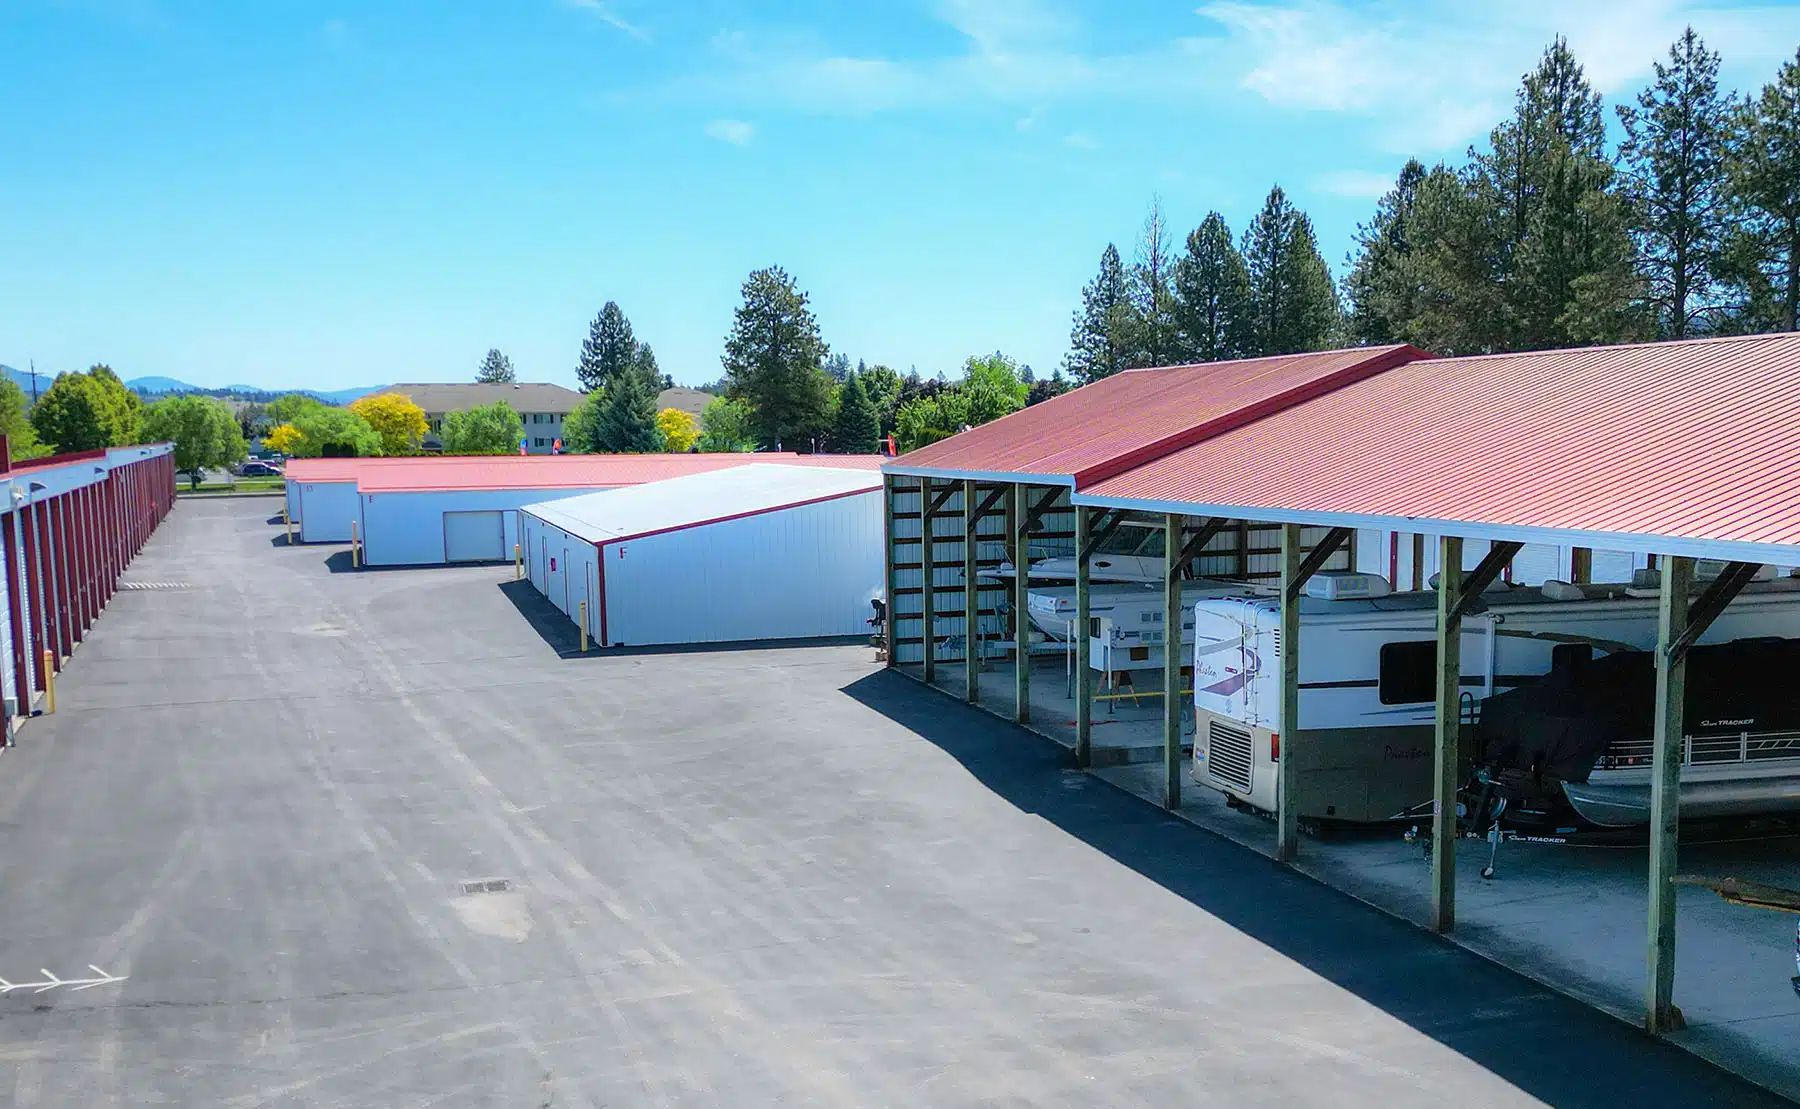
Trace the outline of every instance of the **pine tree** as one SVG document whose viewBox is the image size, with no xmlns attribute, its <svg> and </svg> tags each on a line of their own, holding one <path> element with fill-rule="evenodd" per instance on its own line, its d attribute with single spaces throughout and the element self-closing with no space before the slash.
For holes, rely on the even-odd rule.
<svg viewBox="0 0 1800 1109">
<path fill-rule="evenodd" d="M 832 386 L 821 365 L 830 353 L 808 304 L 807 296 L 781 267 L 774 267 L 753 272 L 742 287 L 743 302 L 736 311 L 732 332 L 728 335 L 722 360 L 730 397 L 748 402 L 755 411 L 755 430 L 765 446 L 801 447 L 826 430 Z"/>
<path fill-rule="evenodd" d="M 639 354 L 639 344 L 635 341 L 630 323 L 616 302 L 609 300 L 591 324 L 589 335 L 583 344 L 576 373 L 583 392 L 602 390 L 622 371 L 636 365 Z"/>
<path fill-rule="evenodd" d="M 658 453 L 666 448 L 665 436 L 658 424 L 654 390 L 644 373 L 633 367 L 615 376 L 603 394 L 593 421 L 591 435 L 595 450 L 605 453 Z"/>
<path fill-rule="evenodd" d="M 476 379 L 477 383 L 498 384 L 513 383 L 516 379 L 515 371 L 509 358 L 498 349 L 490 349 L 479 368 Z"/>
<path fill-rule="evenodd" d="M 672 381 L 660 371 L 652 346 L 646 343 L 639 343 L 633 364 L 653 393 L 672 386 Z"/>
<path fill-rule="evenodd" d="M 1176 361 L 1177 329 L 1175 322 L 1172 283 L 1174 266 L 1167 223 L 1159 197 L 1153 197 L 1145 219 L 1134 262 L 1129 274 L 1130 316 L 1130 364 L 1134 367 L 1166 366 Z"/>
<path fill-rule="evenodd" d="M 1727 232 L 1728 174 L 1726 159 L 1731 127 L 1731 103 L 1718 90 L 1719 56 L 1709 51 L 1690 25 L 1669 50 L 1669 65 L 1655 64 L 1656 83 L 1639 94 L 1637 107 L 1619 106 L 1618 113 L 1625 135 L 1620 151 L 1625 189 L 1651 306 L 1663 335 L 1680 340 L 1713 309 L 1716 278 L 1721 269 Z"/>
<path fill-rule="evenodd" d="M 1413 314 L 1407 271 L 1412 250 L 1409 234 L 1420 187 L 1428 175 L 1424 165 L 1410 158 L 1400 171 L 1394 187 L 1379 200 L 1375 217 L 1357 228 L 1356 239 L 1359 250 L 1344 281 L 1344 295 L 1348 303 L 1346 324 L 1350 337 L 1360 343 L 1383 344 L 1398 342 Z"/>
<path fill-rule="evenodd" d="M 1126 277 L 1117 248 L 1109 243 L 1102 255 L 1100 272 L 1082 291 L 1082 307 L 1075 314 L 1070 350 L 1063 363 L 1070 373 L 1084 383 L 1102 379 L 1128 367 L 1131 306 Z"/>
<path fill-rule="evenodd" d="M 1241 357 L 1252 347 L 1249 273 L 1224 218 L 1217 211 L 1209 213 L 1201 225 L 1188 235 L 1184 256 L 1174 267 L 1172 313 L 1177 335 L 1177 358 L 1184 361 L 1216 361 Z"/>
<path fill-rule="evenodd" d="M 1731 162 L 1731 182 L 1741 226 L 1732 243 L 1733 274 L 1747 301 L 1735 330 L 1800 330 L 1800 54 L 1798 50 L 1794 61 L 1783 64 L 1775 81 L 1737 111 L 1737 127 L 1743 137 Z"/>
<path fill-rule="evenodd" d="M 1282 189 L 1275 185 L 1251 228 L 1245 232 L 1243 254 L 1250 278 L 1253 353 L 1261 356 L 1325 349 L 1335 337 L 1340 314 L 1335 287 L 1323 258 L 1319 254 L 1310 219 L 1291 205 Z"/>
<path fill-rule="evenodd" d="M 1440 164 L 1429 171 L 1417 186 L 1407 227 L 1407 250 L 1392 260 L 1392 270 L 1383 284 L 1381 313 L 1386 316 L 1393 338 L 1442 355 L 1462 355 L 1502 350 L 1508 331 L 1505 274 L 1508 225 L 1491 190 L 1481 186 L 1477 170 L 1464 176 Z"/>
<path fill-rule="evenodd" d="M 875 453 L 880 435 L 880 416 L 859 375 L 851 374 L 845 381 L 842 388 L 830 438 L 831 449 L 837 453 L 860 454 Z"/>
</svg>

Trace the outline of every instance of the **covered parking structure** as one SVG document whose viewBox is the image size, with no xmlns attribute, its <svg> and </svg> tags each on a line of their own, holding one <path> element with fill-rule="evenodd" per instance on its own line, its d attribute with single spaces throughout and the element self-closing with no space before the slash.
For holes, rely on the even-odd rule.
<svg viewBox="0 0 1800 1109">
<path fill-rule="evenodd" d="M 1273 580 L 1279 570 L 1275 527 L 1247 520 L 1191 520 L 1172 514 L 1088 509 L 1070 496 L 1135 466 L 1427 354 L 1409 346 L 1400 345 L 1127 371 L 906 454 L 886 466 L 888 661 L 931 684 L 960 682 L 960 694 L 972 704 L 983 703 L 982 674 L 992 663 L 1012 668 L 1011 719 L 1032 725 L 1031 657 L 1050 655 L 1069 672 L 1075 711 L 1073 746 L 1081 766 L 1096 762 L 1093 710 L 1097 699 L 1151 699 L 1160 709 L 1165 797 L 1180 803 L 1182 705 L 1156 690 L 1096 693 L 1091 668 L 1064 660 L 1076 648 L 1035 637 L 1026 618 L 1031 577 L 1009 569 L 1051 555 L 1073 555 L 1075 608 L 1070 624 L 1076 646 L 1085 648 L 1096 556 L 1128 528 L 1151 534 L 1143 549 L 1154 554 L 1152 576 L 1163 585 L 1162 626 L 1179 626 L 1180 580 L 1195 576 L 1252 582 Z M 1179 689 L 1182 666 L 1179 652 L 1139 646 L 1137 653 L 1162 657 L 1162 689 Z M 1133 758 L 1145 748 L 1103 743 L 1101 762 Z M 1352 554 L 1333 550 L 1320 565 L 1345 569 Z M 1324 539 L 1325 528 L 1303 537 L 1308 542 Z"/>
<path fill-rule="evenodd" d="M 1683 692 L 1688 652 L 1762 564 L 1800 564 L 1800 335 L 1764 336 L 1418 361 L 1361 379 L 1093 483 L 1075 495 L 1079 508 L 1263 521 L 1281 526 L 1282 720 L 1276 857 L 1292 860 L 1298 848 L 1298 810 L 1292 785 L 1309 733 L 1299 729 L 1300 593 L 1324 549 L 1345 543 L 1357 529 L 1401 530 L 1435 536 L 1439 554 L 1430 924 L 1445 933 L 1456 925 L 1456 796 L 1464 759 L 1460 704 L 1462 623 L 1484 589 L 1527 544 L 1631 549 L 1655 555 L 1659 574 L 1643 1024 L 1657 1034 L 1682 1025 L 1673 1001 L 1679 784 L 1684 755 Z M 1695 562 L 1702 559 L 1726 564 L 1696 595 Z M 1306 552 L 1301 539 L 1305 527 L 1330 529 L 1326 542 Z M 1474 568 L 1465 572 L 1464 542 L 1490 544 Z"/>
</svg>

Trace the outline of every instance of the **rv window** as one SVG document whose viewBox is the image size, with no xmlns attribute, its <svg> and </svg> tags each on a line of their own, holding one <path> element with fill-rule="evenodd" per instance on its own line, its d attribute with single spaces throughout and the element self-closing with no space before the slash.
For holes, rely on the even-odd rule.
<svg viewBox="0 0 1800 1109">
<path fill-rule="evenodd" d="M 1382 704 L 1411 704 L 1434 700 L 1436 652 L 1436 640 L 1385 643 L 1380 649 L 1379 699 Z"/>
</svg>

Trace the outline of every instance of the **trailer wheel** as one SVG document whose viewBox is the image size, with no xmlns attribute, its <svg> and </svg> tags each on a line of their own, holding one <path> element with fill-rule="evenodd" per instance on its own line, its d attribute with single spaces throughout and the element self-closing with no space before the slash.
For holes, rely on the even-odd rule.
<svg viewBox="0 0 1800 1109">
<path fill-rule="evenodd" d="M 1492 880 L 1495 875 L 1495 868 L 1491 865 L 1483 867 L 1480 873 L 1480 877 L 1485 880 Z"/>
</svg>

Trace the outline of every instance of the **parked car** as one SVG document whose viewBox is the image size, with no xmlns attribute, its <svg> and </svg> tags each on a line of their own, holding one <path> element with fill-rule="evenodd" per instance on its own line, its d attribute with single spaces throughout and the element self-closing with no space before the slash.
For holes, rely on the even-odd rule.
<svg viewBox="0 0 1800 1109">
<path fill-rule="evenodd" d="M 282 470 L 278 467 L 266 462 L 251 460 L 240 465 L 238 475 L 244 477 L 277 477 L 282 476 Z"/>
</svg>

